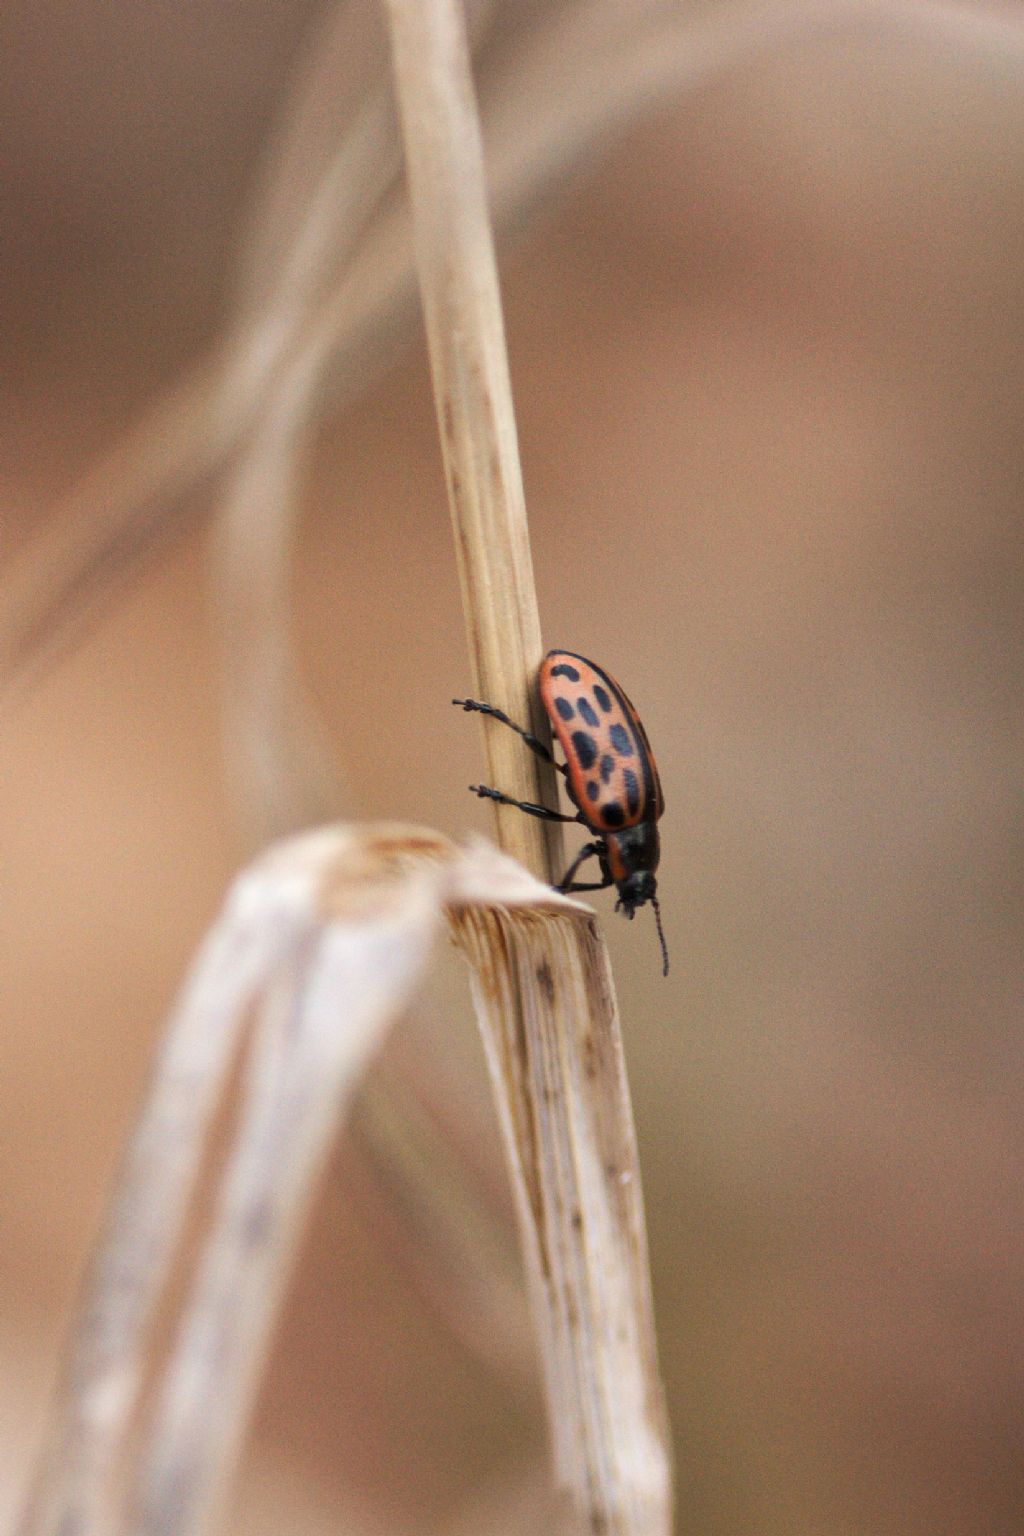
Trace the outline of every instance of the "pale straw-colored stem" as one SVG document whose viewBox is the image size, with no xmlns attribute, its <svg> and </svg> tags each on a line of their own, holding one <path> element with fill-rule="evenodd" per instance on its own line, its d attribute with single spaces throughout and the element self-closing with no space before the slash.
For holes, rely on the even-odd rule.
<svg viewBox="0 0 1024 1536">
<path fill-rule="evenodd" d="M 473 91 L 463 13 L 457 4 L 388 0 L 395 78 L 404 139 L 416 254 L 466 625 L 473 687 L 477 695 L 550 739 L 546 724 L 536 709 L 534 683 L 542 649 L 491 225 L 488 211 L 479 120 Z M 519 799 L 557 805 L 555 774 L 505 727 L 483 721 L 489 781 Z M 537 874 L 555 880 L 560 873 L 561 841 L 556 830 L 509 807 L 496 807 L 499 844 Z"/>
<path fill-rule="evenodd" d="M 139 1123 L 130 1139 L 110 1216 L 86 1285 L 44 1451 L 17 1536 L 200 1536 L 211 1528 L 236 1461 L 273 1335 L 274 1323 L 327 1156 L 374 1050 L 409 1007 L 447 924 L 467 956 L 481 1013 L 509 1017 L 551 1013 L 550 1040 L 589 1039 L 598 1080 L 611 1082 L 599 1062 L 617 1034 L 593 915 L 482 842 L 463 850 L 423 828 L 328 827 L 275 846 L 239 877 L 197 958 L 168 1026 Z M 620 1118 L 600 1115 L 601 1096 L 568 1079 L 569 1101 L 559 1103 L 560 1082 L 537 1056 L 548 1094 L 543 1111 L 561 1130 L 565 1166 L 559 1185 L 526 1171 L 516 1190 L 548 1205 L 535 1230 L 563 1307 L 578 1306 L 589 1250 L 627 1245 L 609 1273 L 629 1280 L 644 1257 L 633 1179 L 634 1153 Z M 614 1285 L 605 1285 L 585 1321 L 610 1363 L 590 1410 L 618 1426 L 610 1468 L 619 1501 L 630 1508 L 665 1507 L 660 1401 L 647 1393 L 636 1323 L 648 1339 L 647 1312 L 621 1312 Z M 564 1242 L 553 1195 L 581 1213 Z M 664 1531 L 663 1523 L 605 1522 L 608 1532 Z M 565 1456 L 579 1455 L 571 1415 L 560 1429 Z M 533 1078 L 509 1113 L 532 1113 Z"/>
<path fill-rule="evenodd" d="M 665 1536 L 671 1524 L 670 1462 L 654 1332 L 638 1159 L 613 986 L 604 946 L 592 928 L 590 945 L 573 946 L 556 968 L 536 961 L 495 913 L 467 915 L 459 934 L 473 965 L 477 1010 L 513 1183 L 545 1382 L 557 1482 L 568 1494 L 581 1526 L 613 1536 Z M 542 651 L 477 112 L 459 0 L 387 0 L 422 298 L 472 666 L 479 696 L 538 729 L 535 672 Z M 506 726 L 483 720 L 490 782 L 518 798 L 556 804 L 554 774 Z M 550 880 L 561 872 L 560 840 L 542 838 L 543 827 L 510 807 L 498 809 L 501 846 Z"/>
</svg>

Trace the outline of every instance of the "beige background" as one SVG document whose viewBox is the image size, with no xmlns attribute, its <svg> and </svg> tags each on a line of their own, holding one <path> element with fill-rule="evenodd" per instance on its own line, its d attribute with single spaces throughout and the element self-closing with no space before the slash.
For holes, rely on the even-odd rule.
<svg viewBox="0 0 1024 1536">
<path fill-rule="evenodd" d="M 680 1532 L 1008 1536 L 1022 1525 L 1020 781 L 1020 496 L 1024 463 L 1024 26 L 1011 8 L 998 23 L 929 41 L 878 19 L 771 48 L 634 128 L 503 259 L 507 317 L 545 639 L 592 654 L 620 677 L 643 712 L 665 780 L 663 900 L 673 973 L 661 982 L 652 924 L 622 924 L 599 897 L 616 964 L 645 1170 L 660 1333 L 680 1470 Z M 0 1507 L 12 1510 L 39 1427 L 61 1332 L 166 1005 L 240 855 L 220 768 L 206 547 L 201 522 L 158 558 L 3 724 L 1 845 L 2 1393 Z M 11 552 L 216 328 L 253 170 L 311 7 L 271 3 L 171 8 L 13 0 L 0 21 L 0 51 L 10 64 L 2 174 L 7 226 L 0 365 L 4 541 Z M 351 1145 L 340 1152 L 292 1297 L 234 1518 L 236 1529 L 536 1530 L 545 1450 L 535 1384 L 477 1361 L 424 1300 L 388 1242 L 404 1226 L 398 1198 Z M 355 816 L 411 819 L 457 834 L 489 823 L 463 787 L 480 773 L 476 728 L 447 704 L 469 682 L 424 358 L 414 341 L 395 370 L 321 436 L 295 582 L 303 652 Z M 440 1010 L 419 1041 L 475 1092 L 480 1082 L 473 1030 Z"/>
</svg>

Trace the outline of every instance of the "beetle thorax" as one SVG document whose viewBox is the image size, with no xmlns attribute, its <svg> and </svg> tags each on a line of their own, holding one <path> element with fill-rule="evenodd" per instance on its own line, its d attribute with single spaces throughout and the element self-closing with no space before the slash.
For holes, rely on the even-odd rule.
<svg viewBox="0 0 1024 1536">
<path fill-rule="evenodd" d="M 648 821 L 606 835 L 607 856 L 609 871 L 624 898 L 626 894 L 621 888 L 631 875 L 648 872 L 652 874 L 657 870 L 660 858 L 660 841 L 656 822 Z"/>
</svg>

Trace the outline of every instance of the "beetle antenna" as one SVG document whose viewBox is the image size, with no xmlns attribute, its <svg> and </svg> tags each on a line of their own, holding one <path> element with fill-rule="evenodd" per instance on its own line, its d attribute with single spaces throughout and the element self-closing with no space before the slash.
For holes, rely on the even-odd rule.
<svg viewBox="0 0 1024 1536">
<path fill-rule="evenodd" d="M 669 969 L 669 960 L 660 915 L 660 907 L 656 897 L 652 897 L 651 900 L 655 916 L 657 929 L 663 960 L 663 976 L 667 976 Z"/>
</svg>

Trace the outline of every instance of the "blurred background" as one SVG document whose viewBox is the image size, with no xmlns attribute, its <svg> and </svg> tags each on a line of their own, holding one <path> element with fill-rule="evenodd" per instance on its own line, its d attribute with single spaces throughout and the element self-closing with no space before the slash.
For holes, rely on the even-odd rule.
<svg viewBox="0 0 1024 1536">
<path fill-rule="evenodd" d="M 601 30 L 633 105 L 579 143 L 563 130 L 557 172 L 508 209 L 498 243 L 545 642 L 591 654 L 621 679 L 644 716 L 665 782 L 663 906 L 673 972 L 661 981 L 653 923 L 623 924 L 598 896 L 615 962 L 644 1168 L 657 1309 L 686 1536 L 1018 1533 L 1024 1524 L 1021 1159 L 1021 635 L 1019 507 L 1024 468 L 1024 19 L 1015 5 L 656 5 L 477 6 L 483 117 L 512 164 L 532 79 L 570 100 Z M 388 86 L 378 7 L 258 0 L 176 6 L 9 0 L 0 17 L 5 72 L 0 367 L 5 605 L 44 571 L 54 601 L 15 656 L 2 727 L 0 1178 L 0 1514 L 13 1516 L 37 1444 L 66 1322 L 167 1007 L 233 872 L 269 833 L 317 815 L 413 821 L 457 835 L 491 826 L 464 788 L 480 774 L 478 728 L 448 705 L 470 682 L 421 327 L 407 299 L 384 306 L 339 382 L 320 375 L 307 403 L 292 562 L 280 557 L 314 732 L 288 734 L 294 762 L 274 805 L 230 729 L 245 583 L 228 600 L 211 521 L 244 448 L 177 480 L 138 534 L 60 569 L 64 532 L 81 548 L 137 494 L 125 437 L 155 409 L 259 307 L 278 234 L 308 216 L 303 174 Z M 289 1300 L 229 1523 L 237 1531 L 525 1532 L 551 1526 L 542 1410 L 477 1040 L 457 973 L 443 969 L 435 993 L 389 1047 L 334 1163 Z M 386 250 L 407 275 L 401 229 Z M 195 442 L 212 418 L 195 404 Z"/>
</svg>

